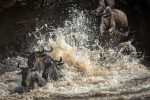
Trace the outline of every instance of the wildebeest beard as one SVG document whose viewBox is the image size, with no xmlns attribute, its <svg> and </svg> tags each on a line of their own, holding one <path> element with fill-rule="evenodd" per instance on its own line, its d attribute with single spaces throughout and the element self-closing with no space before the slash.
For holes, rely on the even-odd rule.
<svg viewBox="0 0 150 100">
<path fill-rule="evenodd" d="M 46 62 L 45 61 L 45 66 L 42 74 L 42 78 L 45 78 L 43 79 L 48 80 L 49 74 L 50 69 L 53 69 L 51 68 L 56 66 L 54 66 L 54 62 L 50 60 Z"/>
</svg>

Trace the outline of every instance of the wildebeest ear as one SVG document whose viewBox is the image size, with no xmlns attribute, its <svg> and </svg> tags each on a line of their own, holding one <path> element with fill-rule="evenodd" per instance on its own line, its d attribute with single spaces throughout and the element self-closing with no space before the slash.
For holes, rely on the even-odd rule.
<svg viewBox="0 0 150 100">
<path fill-rule="evenodd" d="M 19 63 L 18 61 L 17 68 L 20 68 L 21 69 L 20 65 L 20 61 Z"/>
<path fill-rule="evenodd" d="M 22 63 L 18 62 L 17 67 L 18 68 L 22 70 L 25 68 L 21 67 L 20 68 L 20 64 Z"/>
</svg>

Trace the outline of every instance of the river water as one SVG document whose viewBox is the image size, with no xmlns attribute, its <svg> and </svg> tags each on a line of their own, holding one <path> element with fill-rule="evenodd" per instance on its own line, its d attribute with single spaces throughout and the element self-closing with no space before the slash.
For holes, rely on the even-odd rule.
<svg viewBox="0 0 150 100">
<path fill-rule="evenodd" d="M 108 48 L 110 49 L 106 51 L 100 44 L 99 46 L 98 40 L 94 39 L 93 38 L 94 33 L 93 29 L 97 26 L 90 26 L 90 21 L 86 15 L 83 11 L 73 10 L 74 13 L 70 15 L 71 20 L 66 20 L 63 27 L 59 27 L 55 29 L 51 27 L 46 24 L 41 27 L 37 27 L 35 32 L 29 34 L 29 36 L 33 35 L 38 40 L 30 45 L 29 51 L 38 49 L 42 46 L 47 50 L 51 46 L 55 49 L 49 55 L 58 60 L 60 56 L 61 56 L 65 62 L 61 71 L 64 76 L 57 81 L 50 81 L 46 86 L 42 87 L 38 87 L 30 92 L 21 94 L 16 93 L 10 94 L 10 93 L 21 85 L 21 76 L 17 74 L 20 70 L 18 69 L 14 71 L 6 73 L 0 76 L 0 99 L 9 100 L 14 100 L 21 99 L 30 100 L 35 99 L 39 100 L 56 99 L 56 100 L 61 99 L 75 99 L 79 98 L 92 99 L 131 99 L 142 98 L 142 99 L 150 97 L 150 70 L 140 63 L 142 58 L 138 58 L 128 55 L 124 55 L 117 51 L 113 48 Z M 10 58 L 6 60 L 9 63 L 13 63 L 11 67 L 15 67 L 15 65 L 19 60 L 22 66 L 26 66 L 27 59 L 22 57 L 18 55 L 18 57 Z M 52 30 L 54 31 L 49 31 L 44 35 L 41 30 L 44 28 L 48 30 Z"/>
</svg>

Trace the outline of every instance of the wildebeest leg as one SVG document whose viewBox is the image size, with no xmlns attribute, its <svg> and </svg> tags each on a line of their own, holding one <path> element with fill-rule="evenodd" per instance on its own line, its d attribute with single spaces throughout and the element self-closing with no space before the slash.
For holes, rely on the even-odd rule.
<svg viewBox="0 0 150 100">
<path fill-rule="evenodd" d="M 106 27 L 104 23 L 104 17 L 102 17 L 101 20 L 100 27 L 99 25 L 100 31 L 100 36 L 103 36 L 103 34 L 105 31 L 105 27 Z"/>
<path fill-rule="evenodd" d="M 110 18 L 110 27 L 109 31 L 110 35 L 112 32 L 113 34 L 116 29 L 116 27 L 115 20 L 113 15 L 111 15 Z"/>
<path fill-rule="evenodd" d="M 109 25 L 109 18 L 107 15 L 106 17 L 104 16 L 101 17 L 101 22 L 99 28 L 100 33 L 99 36 L 99 41 L 103 44 L 101 45 L 106 45 L 107 44 L 106 40 L 107 42 L 108 34 L 107 29 Z"/>
</svg>

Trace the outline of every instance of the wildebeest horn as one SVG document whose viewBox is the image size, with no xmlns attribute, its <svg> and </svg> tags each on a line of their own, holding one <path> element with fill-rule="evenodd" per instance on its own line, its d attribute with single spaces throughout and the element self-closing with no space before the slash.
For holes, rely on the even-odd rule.
<svg viewBox="0 0 150 100">
<path fill-rule="evenodd" d="M 37 51 L 38 54 L 40 54 L 44 52 L 44 48 L 42 46 L 42 51 Z"/>
<path fill-rule="evenodd" d="M 57 63 L 58 66 L 60 66 L 64 64 L 66 62 L 64 62 Z"/>
<path fill-rule="evenodd" d="M 62 57 L 61 56 L 59 61 L 55 60 L 53 61 L 56 62 L 61 62 L 62 61 Z"/>
<path fill-rule="evenodd" d="M 17 66 L 17 68 L 20 68 L 20 65 L 19 67 L 20 63 L 18 63 Z"/>
<path fill-rule="evenodd" d="M 20 63 L 18 63 L 17 66 L 17 68 L 23 69 L 24 68 L 20 67 Z"/>
<path fill-rule="evenodd" d="M 19 68 L 23 70 L 24 69 L 29 67 L 20 67 L 20 63 L 18 63 L 17 66 L 17 68 Z"/>
<path fill-rule="evenodd" d="M 52 46 L 50 51 L 46 51 L 48 52 L 52 52 L 53 51 L 53 47 Z"/>
</svg>

